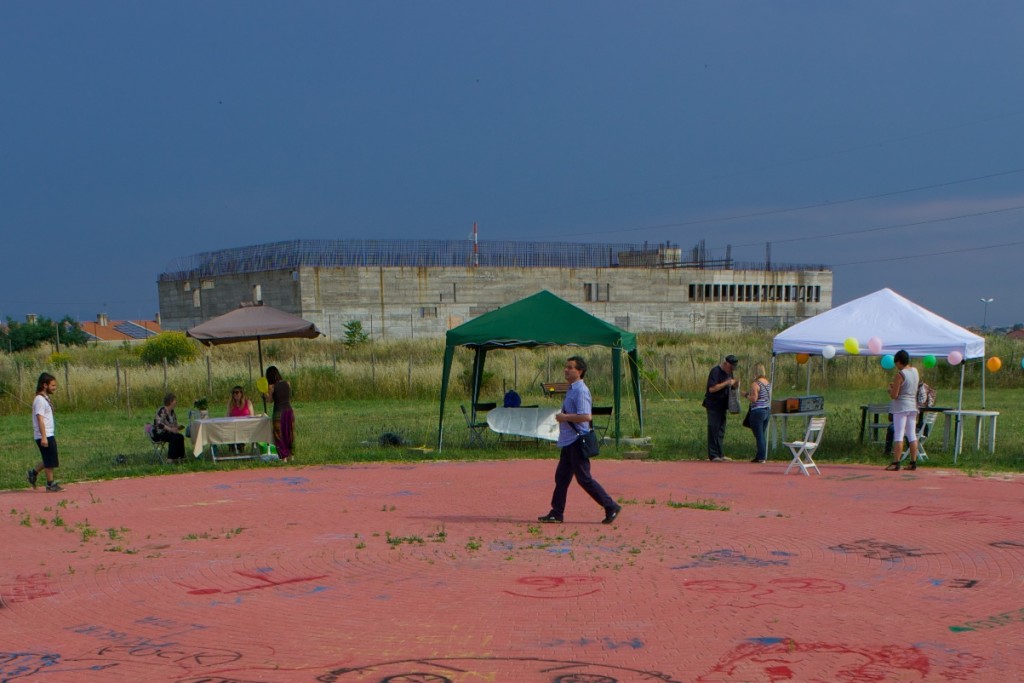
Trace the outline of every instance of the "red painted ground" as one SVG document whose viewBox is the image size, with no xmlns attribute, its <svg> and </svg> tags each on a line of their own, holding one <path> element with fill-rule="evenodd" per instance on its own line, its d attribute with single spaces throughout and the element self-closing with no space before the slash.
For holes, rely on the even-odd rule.
<svg viewBox="0 0 1024 683">
<path fill-rule="evenodd" d="M 68 485 L 63 495 L 25 489 L 0 493 L 3 552 L 0 561 L 0 681 L 381 681 L 400 682 L 869 681 L 1008 681 L 1024 674 L 1024 478 L 976 478 L 930 469 L 892 474 L 878 467 L 822 465 L 823 476 L 782 475 L 784 464 L 613 461 L 600 458 L 593 473 L 626 508 L 616 525 L 601 526 L 602 511 L 574 485 L 564 526 L 541 526 L 532 520 L 546 512 L 555 461 L 267 468 Z M 669 502 L 711 501 L 725 511 L 672 507 Z"/>
</svg>

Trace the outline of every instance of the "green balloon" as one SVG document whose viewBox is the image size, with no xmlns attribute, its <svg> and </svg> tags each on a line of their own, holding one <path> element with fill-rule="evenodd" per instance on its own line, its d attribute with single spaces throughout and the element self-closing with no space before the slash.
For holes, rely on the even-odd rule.
<svg viewBox="0 0 1024 683">
<path fill-rule="evenodd" d="M 936 357 L 930 354 L 923 357 L 923 366 L 926 368 L 933 368 L 936 364 Z"/>
</svg>

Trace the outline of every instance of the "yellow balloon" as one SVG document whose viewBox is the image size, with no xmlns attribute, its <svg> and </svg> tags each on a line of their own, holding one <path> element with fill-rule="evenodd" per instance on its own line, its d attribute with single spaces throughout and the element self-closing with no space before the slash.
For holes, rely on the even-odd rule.
<svg viewBox="0 0 1024 683">
<path fill-rule="evenodd" d="M 809 358 L 809 354 L 805 353 L 796 353 L 796 360 L 798 364 L 802 365 L 808 362 Z"/>
<path fill-rule="evenodd" d="M 853 337 L 849 337 L 844 342 L 844 348 L 848 354 L 853 355 L 859 354 L 859 344 L 857 339 Z"/>
<path fill-rule="evenodd" d="M 261 393 L 266 393 L 269 389 L 269 383 L 265 377 L 261 377 L 256 380 L 256 386 L 257 390 Z"/>
<path fill-rule="evenodd" d="M 1000 369 L 1002 364 L 1000 358 L 992 356 L 987 361 L 986 366 L 990 372 L 996 372 Z"/>
</svg>

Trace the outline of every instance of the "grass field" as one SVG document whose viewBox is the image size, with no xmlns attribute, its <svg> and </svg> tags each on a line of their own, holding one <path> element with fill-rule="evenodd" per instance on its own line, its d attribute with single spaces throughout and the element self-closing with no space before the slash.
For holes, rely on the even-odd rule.
<svg viewBox="0 0 1024 683">
<path fill-rule="evenodd" d="M 25 487 L 25 469 L 39 460 L 28 415 L 38 373 L 48 370 L 59 379 L 55 406 L 62 465 L 58 479 L 68 482 L 209 468 L 278 466 L 246 461 L 211 463 L 208 457 L 179 466 L 153 465 L 143 429 L 168 389 L 178 394 L 181 421 L 195 398 L 209 397 L 210 415 L 221 416 L 232 384 L 244 385 L 261 408 L 253 387 L 260 372 L 253 344 L 235 344 L 202 351 L 197 361 L 159 366 L 142 364 L 137 347 L 66 347 L 58 357 L 46 349 L 0 356 L 0 489 Z M 487 448 L 467 448 L 467 429 L 458 405 L 466 404 L 472 353 L 461 349 L 456 352 L 446 410 L 444 451 L 436 451 L 443 339 L 421 339 L 371 343 L 352 348 L 330 341 L 284 340 L 263 345 L 265 365 L 276 364 L 291 383 L 298 424 L 298 464 L 402 460 L 419 458 L 478 459 L 556 457 L 553 445 L 510 445 L 491 438 Z M 771 332 L 760 331 L 731 334 L 691 335 L 668 333 L 639 335 L 645 414 L 644 435 L 652 437 L 651 459 L 703 459 L 706 423 L 700 402 L 709 369 L 728 351 L 742 358 L 737 375 L 747 383 L 757 362 L 770 366 Z M 778 357 L 773 396 L 824 395 L 828 421 L 819 461 L 885 464 L 880 445 L 860 443 L 860 405 L 888 402 L 884 388 L 891 375 L 872 357 L 815 358 L 801 367 L 791 355 Z M 980 361 L 966 365 L 964 408 L 982 408 L 982 380 L 987 384 L 985 408 L 1000 411 L 996 454 L 967 449 L 956 466 L 972 470 L 1019 470 L 1024 468 L 1024 413 L 1018 410 L 1019 387 L 1024 383 L 1023 344 L 999 335 L 986 339 L 988 356 L 1000 356 L 1003 366 L 999 372 L 982 374 Z M 597 405 L 611 404 L 611 361 L 608 349 L 566 347 L 489 353 L 481 401 L 501 401 L 505 390 L 516 387 L 526 404 L 558 405 L 540 392 L 540 382 L 562 380 L 561 365 L 569 354 L 582 354 L 591 362 L 587 380 Z M 956 406 L 961 371 L 940 358 L 936 367 L 922 370 L 923 379 L 938 389 L 938 405 Z M 728 455 L 744 461 L 753 455 L 753 438 L 737 418 L 730 421 L 725 444 Z M 952 467 L 951 452 L 941 450 L 942 417 L 929 446 L 930 467 Z M 638 436 L 641 429 L 630 397 L 623 395 L 621 436 Z M 381 434 L 396 433 L 411 444 L 436 450 L 430 453 L 377 445 Z M 771 459 L 789 458 L 780 446 L 771 455 Z M 624 450 L 612 447 L 602 457 L 615 457 Z"/>
<path fill-rule="evenodd" d="M 318 464 L 429 459 L 493 459 L 557 457 L 553 444 L 503 444 L 490 434 L 487 447 L 469 448 L 466 428 L 457 399 L 448 403 L 445 419 L 445 442 L 443 452 L 436 452 L 438 405 L 434 400 L 393 400 L 308 401 L 294 402 L 297 418 L 297 464 Z M 119 409 L 101 409 L 62 414 L 58 403 L 56 413 L 61 462 L 57 480 L 65 482 L 161 474 L 219 468 L 282 467 L 257 461 L 211 462 L 208 456 L 195 460 L 189 457 L 184 465 L 161 465 L 154 462 L 142 429 L 150 415 L 130 415 Z M 646 398 L 644 434 L 652 438 L 649 458 L 666 460 L 704 459 L 706 418 L 697 392 L 682 396 Z M 885 402 L 882 390 L 849 390 L 825 392 L 828 422 L 817 460 L 823 467 L 832 462 L 885 463 L 881 445 L 859 442 L 860 404 Z M 966 446 L 957 466 L 968 471 L 1003 471 L 1024 469 L 1024 420 L 1016 409 L 1019 392 L 1005 389 L 988 390 L 986 408 L 1001 411 L 995 455 Z M 26 487 L 25 469 L 38 461 L 38 452 L 32 439 L 28 413 L 0 417 L 2 440 L 0 462 L 0 490 Z M 753 438 L 736 417 L 729 422 L 725 451 L 739 461 L 753 456 Z M 929 445 L 929 467 L 953 467 L 951 452 L 941 450 L 941 416 Z M 413 445 L 435 450 L 423 453 L 407 447 L 382 447 L 377 440 L 385 432 L 397 434 Z M 634 409 L 623 407 L 622 432 L 628 436 L 639 431 Z M 615 458 L 631 448 L 605 447 L 600 457 Z M 771 455 L 772 460 L 789 460 L 788 451 L 780 445 Z M 541 397 L 539 392 L 528 401 L 555 406 L 557 399 Z M 980 396 L 971 396 L 964 406 L 980 407 Z M 940 393 L 940 403 L 949 405 L 950 392 Z M 218 406 L 210 407 L 213 417 L 224 413 Z"/>
</svg>

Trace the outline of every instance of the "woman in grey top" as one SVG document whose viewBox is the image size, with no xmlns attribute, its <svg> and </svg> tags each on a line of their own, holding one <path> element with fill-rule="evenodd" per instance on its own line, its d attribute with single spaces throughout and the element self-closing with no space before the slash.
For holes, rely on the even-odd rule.
<svg viewBox="0 0 1024 683">
<path fill-rule="evenodd" d="M 885 469 L 897 472 L 901 466 L 900 462 L 903 448 L 903 437 L 906 436 L 910 451 L 910 461 L 906 469 L 915 470 L 918 451 L 916 430 L 917 406 L 917 394 L 919 383 L 919 376 L 916 368 L 911 366 L 908 352 L 902 349 L 893 356 L 897 373 L 888 386 L 889 394 L 892 401 L 890 406 L 893 422 L 894 435 L 893 460 Z"/>
</svg>

